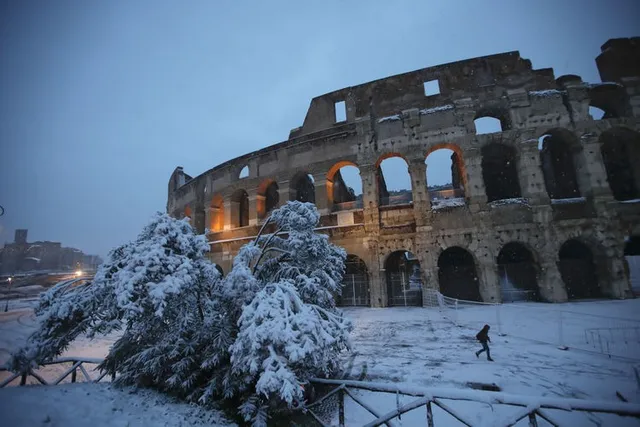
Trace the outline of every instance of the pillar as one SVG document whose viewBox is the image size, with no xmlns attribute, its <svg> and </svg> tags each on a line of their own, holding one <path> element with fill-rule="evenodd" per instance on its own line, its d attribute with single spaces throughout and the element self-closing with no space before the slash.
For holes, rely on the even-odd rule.
<svg viewBox="0 0 640 427">
<path fill-rule="evenodd" d="M 430 201 L 426 179 L 426 174 L 427 166 L 422 158 L 417 159 L 411 159 L 408 168 L 411 180 L 412 195 L 414 212 L 417 228 L 426 224 L 426 211 L 430 209 Z"/>
<path fill-rule="evenodd" d="M 465 195 L 468 201 L 469 207 L 472 213 L 482 210 L 486 210 L 487 200 L 482 172 L 482 159 L 480 149 L 471 149 L 469 150 L 465 150 L 463 154 L 468 183 Z"/>
<path fill-rule="evenodd" d="M 497 269 L 498 265 L 490 260 L 483 260 L 476 265 L 479 282 L 479 289 L 483 302 L 492 303 L 498 303 L 502 301 L 500 287 L 499 278 Z"/>
<path fill-rule="evenodd" d="M 364 165 L 360 166 L 360 175 L 362 180 L 363 190 L 363 208 L 364 214 L 365 230 L 370 233 L 378 233 L 380 228 L 379 211 L 379 205 L 377 183 L 377 167 L 372 164 L 370 165 Z"/>
<path fill-rule="evenodd" d="M 278 191 L 279 197 L 277 207 L 280 207 L 287 203 L 290 199 L 290 185 L 289 187 L 290 182 L 289 180 L 281 182 L 278 182 Z"/>
<path fill-rule="evenodd" d="M 544 178 L 544 174 L 541 165 L 540 154 L 537 146 L 533 143 L 521 144 L 518 160 L 518 172 L 522 196 L 528 199 L 531 205 L 547 205 L 551 202 L 547 193 Z"/>
<path fill-rule="evenodd" d="M 232 225 L 232 206 L 233 204 L 231 200 L 231 197 L 232 196 L 228 195 L 224 197 L 224 221 L 223 230 L 229 230 L 233 228 Z"/>
<path fill-rule="evenodd" d="M 332 207 L 329 201 L 327 186 L 327 178 L 325 173 L 322 173 L 313 175 L 314 181 L 315 201 L 315 204 L 321 216 L 322 215 L 328 215 L 331 211 Z"/>
<path fill-rule="evenodd" d="M 541 266 L 538 284 L 541 296 L 545 300 L 551 302 L 566 302 L 568 298 L 565 285 L 563 281 L 558 267 L 558 263 L 555 259 L 555 252 L 553 256 L 554 259 L 545 260 Z"/>
</svg>

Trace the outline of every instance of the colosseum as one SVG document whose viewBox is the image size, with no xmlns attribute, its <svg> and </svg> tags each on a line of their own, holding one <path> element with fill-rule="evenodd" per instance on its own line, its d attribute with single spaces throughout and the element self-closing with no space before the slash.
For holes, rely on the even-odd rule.
<svg viewBox="0 0 640 427">
<path fill-rule="evenodd" d="M 433 290 L 458 299 L 498 302 L 521 298 L 551 302 L 585 298 L 632 298 L 632 283 L 638 266 L 626 261 L 640 253 L 640 37 L 607 40 L 596 60 L 602 83 L 586 83 L 577 75 L 554 76 L 553 69 L 535 69 L 515 51 L 430 67 L 334 91 L 312 99 L 302 126 L 291 130 L 287 140 L 223 163 L 194 178 L 177 166 L 169 180 L 167 210 L 173 217 L 189 217 L 194 228 L 207 236 L 211 246 L 210 258 L 226 273 L 240 247 L 254 237 L 272 209 L 291 199 L 315 203 L 322 217 L 318 229 L 348 253 L 341 304 L 378 307 L 426 304 Z M 389 191 L 380 163 L 395 156 L 405 162 L 411 186 L 404 191 Z M 446 150 L 451 163 L 449 185 L 428 185 L 427 158 L 436 150 Z M 363 193 L 357 196 L 345 183 L 341 169 L 357 166 Z M 481 121 L 494 127 L 488 132 L 480 132 Z"/>
</svg>

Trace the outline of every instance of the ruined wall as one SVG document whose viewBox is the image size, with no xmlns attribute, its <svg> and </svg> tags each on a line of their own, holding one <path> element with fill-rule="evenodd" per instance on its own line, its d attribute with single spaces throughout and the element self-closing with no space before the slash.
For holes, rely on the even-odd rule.
<svg viewBox="0 0 640 427">
<path fill-rule="evenodd" d="M 568 271 L 592 268 L 599 296 L 629 297 L 629 283 L 623 260 L 624 238 L 639 233 L 640 206 L 631 195 L 640 190 L 640 174 L 634 168 L 640 157 L 634 143 L 640 133 L 640 77 L 627 58 L 637 58 L 637 39 L 606 43 L 598 60 L 602 75 L 616 82 L 590 85 L 574 75 L 555 78 L 551 69 L 536 70 L 515 51 L 415 71 L 336 91 L 313 99 L 302 126 L 291 131 L 289 140 L 229 161 L 192 179 L 178 167 L 170 178 L 167 211 L 175 217 L 188 216 L 199 233 L 208 229 L 212 259 L 228 273 L 234 253 L 255 235 L 267 214 L 265 206 L 280 205 L 296 197 L 296 183 L 305 182 L 314 189 L 313 199 L 321 214 L 321 231 L 330 235 L 331 240 L 365 262 L 369 276 L 370 300 L 373 306 L 388 306 L 396 277 L 385 269 L 385 262 L 394 251 L 410 251 L 420 263 L 424 297 L 431 288 L 461 293 L 464 280 L 478 291 L 482 301 L 499 302 L 504 294 L 505 258 L 503 250 L 508 243 L 518 243 L 528 255 L 540 299 L 559 302 L 581 293 Z M 464 198 L 447 202 L 431 200 L 426 175 L 425 157 L 441 147 L 454 150 L 454 186 Z M 384 205 L 386 188 L 378 170 L 381 160 L 393 156 L 402 157 L 407 163 L 412 186 L 410 198 L 395 205 Z M 362 206 L 354 205 L 343 192 L 333 190 L 343 184 L 338 168 L 347 165 L 358 166 L 363 186 Z M 496 133 L 477 134 L 475 120 L 482 117 L 497 118 L 502 129 Z M 444 262 L 453 258 L 473 263 L 460 272 Z M 619 172 L 628 166 L 633 188 L 618 188 L 627 178 Z M 423 83 L 436 80 L 439 93 L 427 94 Z M 346 120 L 337 121 L 335 107 L 344 101 Z M 595 120 L 590 114 L 590 106 L 604 110 L 603 119 Z M 248 214 L 247 226 L 238 227 L 237 217 Z M 471 256 L 462 258 L 450 248 L 461 248 Z M 250 170 L 247 178 L 238 177 L 245 165 Z M 241 200 L 249 200 L 247 210 Z"/>
</svg>

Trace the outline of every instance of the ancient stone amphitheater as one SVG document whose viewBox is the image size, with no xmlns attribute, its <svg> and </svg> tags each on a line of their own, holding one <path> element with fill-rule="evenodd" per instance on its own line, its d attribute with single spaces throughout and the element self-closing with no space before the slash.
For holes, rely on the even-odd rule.
<svg viewBox="0 0 640 427">
<path fill-rule="evenodd" d="M 271 210 L 289 200 L 313 201 L 322 215 L 318 230 L 347 251 L 348 257 L 341 304 L 377 306 L 423 305 L 433 289 L 455 298 L 490 302 L 523 299 L 557 302 L 580 298 L 630 298 L 636 265 L 625 260 L 640 252 L 640 38 L 607 40 L 596 62 L 603 83 L 587 83 L 574 74 L 556 78 L 552 69 L 535 69 L 515 51 L 426 68 L 335 91 L 312 99 L 302 126 L 291 131 L 289 139 L 220 164 L 195 178 L 186 174 L 179 166 L 169 180 L 167 211 L 175 217 L 189 216 L 194 227 L 211 241 L 211 259 L 226 273 L 240 247 L 254 237 Z M 449 186 L 428 186 L 425 159 L 439 149 L 451 150 L 451 178 Z M 379 165 L 391 157 L 405 160 L 412 188 L 403 193 L 389 191 Z M 363 183 L 360 197 L 346 186 L 339 169 L 356 165 Z M 476 127 L 483 119 L 498 125 L 495 132 L 480 134 Z"/>
</svg>

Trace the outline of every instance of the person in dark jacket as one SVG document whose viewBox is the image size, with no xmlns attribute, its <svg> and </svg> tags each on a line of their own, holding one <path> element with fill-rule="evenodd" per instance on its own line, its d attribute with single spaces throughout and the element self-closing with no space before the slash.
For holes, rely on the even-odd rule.
<svg viewBox="0 0 640 427">
<path fill-rule="evenodd" d="M 477 358 L 482 352 L 486 351 L 487 355 L 487 361 L 493 361 L 490 354 L 490 349 L 487 342 L 491 342 L 490 338 L 488 334 L 490 326 L 485 324 L 481 331 L 475 336 L 481 344 L 483 348 L 475 353 Z"/>
</svg>

